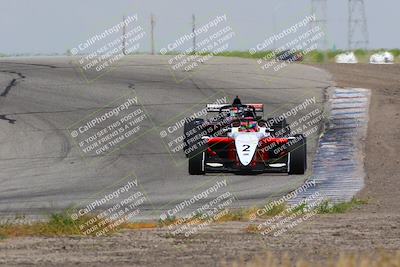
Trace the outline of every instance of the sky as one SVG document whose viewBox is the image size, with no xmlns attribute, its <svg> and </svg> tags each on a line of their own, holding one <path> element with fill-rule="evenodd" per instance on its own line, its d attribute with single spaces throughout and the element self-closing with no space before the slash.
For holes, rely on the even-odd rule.
<svg viewBox="0 0 400 267">
<path fill-rule="evenodd" d="M 195 13 L 197 25 L 201 25 L 220 15 L 227 14 L 228 23 L 236 33 L 236 37 L 231 41 L 230 50 L 246 50 L 261 42 L 271 35 L 284 29 L 311 14 L 311 0 L 251 0 L 247 1 L 229 0 L 204 0 L 200 1 L 180 0 L 143 0 L 139 1 L 125 0 L 70 0 L 66 1 L 56 0 L 0 0 L 0 53 L 8 54 L 27 53 L 33 54 L 40 53 L 44 54 L 63 53 L 83 42 L 92 36 L 120 22 L 123 16 L 137 14 L 139 19 L 138 23 L 143 26 L 146 32 L 150 32 L 150 13 L 154 14 L 155 20 L 155 47 L 157 51 L 181 36 L 191 31 L 191 16 Z M 369 48 L 400 48 L 400 36 L 399 31 L 394 29 L 400 24 L 400 0 L 365 0 L 366 13 L 369 36 Z M 327 18 L 328 22 L 327 35 L 329 48 L 346 49 L 348 41 L 348 0 L 327 0 Z M 150 52 L 150 35 L 146 35 L 140 48 L 141 52 Z"/>
</svg>

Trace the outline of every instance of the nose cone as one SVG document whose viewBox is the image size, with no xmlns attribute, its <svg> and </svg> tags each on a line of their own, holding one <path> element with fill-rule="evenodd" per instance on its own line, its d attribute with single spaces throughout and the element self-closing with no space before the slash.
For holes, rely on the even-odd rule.
<svg viewBox="0 0 400 267">
<path fill-rule="evenodd" d="M 235 139 L 235 145 L 239 159 L 242 165 L 247 166 L 251 161 L 253 157 L 257 147 L 259 139 L 256 134 L 250 133 L 242 133 L 244 134 L 239 134 Z"/>
</svg>

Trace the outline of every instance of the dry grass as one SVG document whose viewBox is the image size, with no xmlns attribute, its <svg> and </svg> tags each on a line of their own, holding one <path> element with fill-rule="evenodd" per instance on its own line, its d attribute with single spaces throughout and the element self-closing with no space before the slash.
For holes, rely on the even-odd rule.
<svg viewBox="0 0 400 267">
<path fill-rule="evenodd" d="M 9 221 L 0 225 L 0 237 L 3 238 L 13 237 L 30 236 L 52 236 L 73 235 L 77 235 L 81 234 L 81 233 L 76 225 L 70 218 L 63 214 L 51 214 L 48 221 L 44 222 L 24 223 L 16 223 L 12 220 Z M 81 221 L 87 220 L 83 217 L 75 223 L 78 223 Z"/>
<path fill-rule="evenodd" d="M 6 223 L 0 224 L 0 239 L 11 237 L 30 236 L 69 236 L 73 235 L 88 236 L 95 236 L 98 231 L 112 225 L 115 221 L 106 222 L 100 229 L 89 233 L 85 233 L 85 229 L 78 227 L 84 225 L 94 225 L 97 223 L 87 223 L 96 218 L 96 215 L 90 216 L 82 216 L 74 222 L 66 211 L 65 213 L 51 214 L 46 222 L 22 223 L 16 223 L 12 221 Z M 157 222 L 153 221 L 141 222 L 125 222 L 115 227 L 110 227 L 111 230 L 104 233 L 107 235 L 112 234 L 120 230 L 125 229 L 133 230 L 140 229 L 148 229 L 160 227 L 166 227 L 172 225 L 178 226 L 184 224 L 192 225 L 201 224 L 206 222 L 217 223 L 221 223 L 233 221 L 248 221 L 256 215 L 258 208 L 254 207 L 252 208 L 228 210 L 213 220 L 211 216 L 204 216 L 204 214 L 200 214 L 182 222 L 179 218 L 167 218 L 166 220 Z M 367 202 L 353 198 L 352 202 L 333 204 L 327 202 L 318 207 L 318 213 L 342 213 L 347 211 L 358 205 L 364 204 Z M 284 214 L 288 215 L 286 203 L 279 205 L 274 205 L 260 216 L 258 214 L 256 217 L 262 219 L 267 219 L 280 214 Z M 249 225 L 245 230 L 249 233 L 261 232 L 256 225 Z M 301 211 L 306 207 L 302 205 L 297 208 L 290 211 L 291 213 Z"/>
<path fill-rule="evenodd" d="M 143 229 L 149 229 L 156 228 L 159 226 L 158 223 L 154 222 L 136 222 L 132 223 L 126 223 L 121 225 L 121 228 L 124 229 L 132 230 Z"/>
<path fill-rule="evenodd" d="M 368 201 L 362 199 L 352 198 L 352 200 L 348 202 L 334 203 L 332 203 L 328 201 L 323 202 L 318 208 L 317 206 L 317 212 L 320 214 L 331 214 L 344 213 L 351 210 L 352 209 L 361 205 L 364 205 L 368 203 Z"/>
<path fill-rule="evenodd" d="M 22 223 L 11 220 L 0 225 L 0 240 L 5 238 L 31 236 L 96 236 L 97 233 L 108 226 L 112 226 L 116 221 L 110 221 L 90 233 L 84 232 L 89 228 L 93 226 L 98 225 L 99 221 L 96 221 L 96 215 L 90 216 L 82 216 L 74 222 L 66 211 L 65 213 L 57 213 L 49 216 L 48 220 L 29 223 Z M 160 222 L 153 221 L 135 222 L 124 222 L 114 227 L 110 227 L 111 230 L 106 232 L 105 235 L 109 235 L 122 230 L 133 230 L 150 229 L 160 227 L 165 227 L 178 222 L 179 218 L 173 218 Z M 228 212 L 224 215 L 211 222 L 214 223 L 220 223 L 230 221 L 239 221 L 244 219 L 244 215 L 246 211 L 241 211 Z M 187 221 L 185 221 L 185 224 L 198 224 L 206 222 L 209 218 L 200 219 L 200 215 L 194 217 Z M 94 220 L 96 222 L 89 223 Z M 83 225 L 86 227 L 79 227 Z"/>
<path fill-rule="evenodd" d="M 254 224 L 252 224 L 248 225 L 245 229 L 245 232 L 250 233 L 260 233 L 261 231 L 258 227 L 258 226 Z"/>
<path fill-rule="evenodd" d="M 233 221 L 247 221 L 253 218 L 267 219 L 280 214 L 284 213 L 288 208 L 288 207 L 285 203 L 281 203 L 283 204 L 274 205 L 269 209 L 265 211 L 262 215 L 257 214 L 257 211 L 260 209 L 257 207 L 248 208 L 244 209 L 230 210 L 229 213 L 219 219 L 218 222 Z M 304 208 L 302 205 L 299 209 Z M 297 209 L 294 209 L 293 212 L 297 211 Z"/>
<path fill-rule="evenodd" d="M 249 221 L 256 213 L 259 208 L 255 207 L 251 207 L 253 208 L 234 209 L 220 210 L 221 215 L 211 221 L 214 223 L 221 223 L 235 221 Z M 269 218 L 279 214 L 286 210 L 287 206 L 284 204 L 280 205 L 276 205 L 261 216 L 258 216 L 258 218 Z M 198 214 L 191 218 L 184 221 L 185 224 L 200 224 L 205 222 L 214 216 L 208 216 L 204 214 Z M 160 220 L 158 224 L 161 227 L 163 227 L 176 224 L 180 224 L 180 217 L 169 217 L 164 220 Z M 213 215 L 217 215 L 217 213 Z"/>
<path fill-rule="evenodd" d="M 86 225 L 97 216 L 83 216 L 74 221 L 67 213 L 57 213 L 49 216 L 49 219 L 45 221 L 41 221 L 30 223 L 16 223 L 11 220 L 0 225 L 0 239 L 3 239 L 12 237 L 35 236 L 48 236 L 46 237 L 55 236 L 95 236 L 98 231 L 94 231 L 86 235 L 84 229 L 80 229 L 80 225 Z M 106 235 L 112 234 L 123 229 L 131 229 L 129 230 L 155 228 L 159 224 L 151 222 L 124 222 L 106 233 Z M 111 221 L 101 226 L 101 229 L 111 225 L 115 222 Z M 97 223 L 92 223 L 91 226 L 95 225 Z"/>
<path fill-rule="evenodd" d="M 303 259 L 291 260 L 286 253 L 282 257 L 278 257 L 271 253 L 267 253 L 263 256 L 258 256 L 251 261 L 247 262 L 243 260 L 237 261 L 230 265 L 224 264 L 224 266 L 237 267 L 293 267 L 291 266 L 300 267 L 400 267 L 400 251 L 396 252 L 380 252 L 376 254 L 350 254 L 342 253 L 336 258 L 323 261 L 315 262 L 308 261 Z"/>
</svg>

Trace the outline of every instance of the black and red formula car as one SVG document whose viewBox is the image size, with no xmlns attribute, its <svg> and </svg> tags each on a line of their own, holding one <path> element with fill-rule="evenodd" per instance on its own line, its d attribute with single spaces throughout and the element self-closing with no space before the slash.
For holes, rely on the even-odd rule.
<svg viewBox="0 0 400 267">
<path fill-rule="evenodd" d="M 275 118 L 265 120 L 257 114 L 263 111 L 263 104 L 241 104 L 237 97 L 232 105 L 218 104 L 207 104 L 207 111 L 214 112 L 218 115 L 206 120 L 199 118 L 186 122 L 184 129 L 185 154 L 189 159 L 189 172 L 192 176 L 215 172 L 254 173 L 265 173 L 270 172 L 275 173 L 304 174 L 307 168 L 306 147 L 306 139 L 302 134 L 290 135 L 290 128 L 285 119 L 279 120 Z"/>
</svg>

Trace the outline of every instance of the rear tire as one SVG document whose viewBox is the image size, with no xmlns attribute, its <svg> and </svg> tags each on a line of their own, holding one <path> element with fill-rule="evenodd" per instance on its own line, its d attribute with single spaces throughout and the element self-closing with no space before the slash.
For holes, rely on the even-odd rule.
<svg viewBox="0 0 400 267">
<path fill-rule="evenodd" d="M 200 150 L 197 150 L 198 153 L 189 158 L 189 164 L 188 168 L 190 176 L 191 175 L 201 175 L 205 174 L 205 152 Z"/>
<path fill-rule="evenodd" d="M 201 136 L 197 136 L 197 140 L 193 141 L 188 141 L 193 138 L 197 135 L 201 135 L 202 130 L 199 126 L 203 124 L 205 120 L 197 118 L 192 121 L 188 122 L 185 122 L 184 127 L 184 138 L 183 142 L 184 142 L 183 150 L 185 154 L 186 157 L 189 157 L 194 152 L 191 152 L 197 150 L 197 147 L 196 147 L 201 140 Z M 196 130 L 192 131 L 195 133 L 188 134 L 194 129 Z"/>
<path fill-rule="evenodd" d="M 307 166 L 306 141 L 306 137 L 300 134 L 296 134 L 295 136 L 298 141 L 291 146 L 289 150 L 290 154 L 289 170 L 289 174 L 304 174 L 306 170 Z"/>
</svg>

